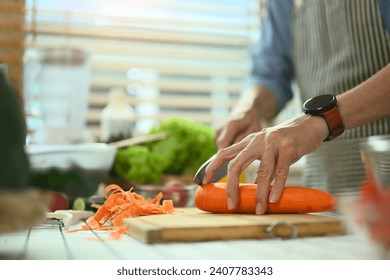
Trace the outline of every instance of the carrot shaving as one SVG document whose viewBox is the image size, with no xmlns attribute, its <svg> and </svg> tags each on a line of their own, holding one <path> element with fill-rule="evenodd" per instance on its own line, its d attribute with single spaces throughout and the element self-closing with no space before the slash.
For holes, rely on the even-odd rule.
<svg viewBox="0 0 390 280">
<path fill-rule="evenodd" d="M 115 240 L 119 240 L 123 234 L 125 234 L 127 231 L 127 227 L 118 227 L 117 230 L 113 231 L 110 232 L 109 235 L 110 238 Z"/>
<path fill-rule="evenodd" d="M 125 191 L 119 186 L 115 184 L 110 184 L 105 189 L 105 195 L 106 199 L 102 206 L 100 204 L 95 214 L 86 220 L 86 224 L 77 229 L 70 230 L 67 232 L 75 232 L 85 230 L 108 230 L 110 238 L 115 240 L 120 239 L 123 234 L 127 232 L 127 227 L 123 227 L 122 224 L 123 219 L 133 217 L 162 214 L 169 214 L 175 211 L 172 200 L 164 200 L 160 205 L 163 196 L 161 192 L 152 199 L 147 199 L 131 190 Z M 106 223 L 111 223 L 111 225 L 107 227 Z"/>
</svg>

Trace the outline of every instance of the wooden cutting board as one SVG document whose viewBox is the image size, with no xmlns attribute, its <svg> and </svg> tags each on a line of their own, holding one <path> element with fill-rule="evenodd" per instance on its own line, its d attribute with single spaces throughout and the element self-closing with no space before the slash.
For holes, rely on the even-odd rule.
<svg viewBox="0 0 390 280">
<path fill-rule="evenodd" d="M 128 218 L 123 221 L 128 228 L 128 234 L 133 237 L 145 243 L 186 242 L 235 239 L 255 239 L 280 238 L 290 238 L 314 236 L 320 236 L 341 235 L 345 234 L 345 229 L 343 221 L 339 218 L 332 216 L 327 216 L 316 214 L 268 214 L 264 215 L 236 214 L 216 214 L 204 212 L 195 208 L 180 208 L 173 214 L 144 216 L 135 218 Z"/>
</svg>

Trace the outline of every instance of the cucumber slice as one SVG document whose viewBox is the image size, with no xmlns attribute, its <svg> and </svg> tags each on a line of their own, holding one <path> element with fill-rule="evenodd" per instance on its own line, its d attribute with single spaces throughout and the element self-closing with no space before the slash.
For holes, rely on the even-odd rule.
<svg viewBox="0 0 390 280">
<path fill-rule="evenodd" d="M 86 210 L 86 203 L 83 198 L 79 197 L 78 197 L 74 200 L 72 208 L 74 210 L 82 211 Z"/>
</svg>

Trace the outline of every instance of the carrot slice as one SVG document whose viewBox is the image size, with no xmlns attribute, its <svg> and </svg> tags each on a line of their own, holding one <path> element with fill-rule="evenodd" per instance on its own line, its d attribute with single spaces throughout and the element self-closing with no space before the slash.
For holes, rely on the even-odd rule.
<svg viewBox="0 0 390 280">
<path fill-rule="evenodd" d="M 268 203 L 267 209 L 267 213 L 307 213 L 331 211 L 334 210 L 335 202 L 335 197 L 328 193 L 317 189 L 295 186 L 293 187 L 285 187 L 280 199 L 277 203 Z M 198 187 L 195 193 L 195 204 L 197 208 L 204 211 L 216 213 L 255 213 L 256 203 L 256 198 L 257 184 L 247 184 L 241 183 L 239 186 L 240 202 L 237 208 L 233 210 L 229 210 L 227 206 L 226 195 L 226 183 L 220 182 L 221 183 L 207 184 L 201 187 Z"/>
<path fill-rule="evenodd" d="M 162 193 L 157 194 L 153 199 L 146 199 L 142 196 L 129 190 L 130 191 L 125 191 L 119 186 L 115 184 L 110 184 L 105 189 L 105 195 L 106 199 L 103 205 L 100 205 L 95 214 L 86 220 L 87 225 L 82 226 L 81 228 L 68 231 L 69 232 L 74 232 L 82 230 L 109 230 L 109 236 L 113 239 L 119 239 L 123 234 L 127 232 L 127 228 L 122 226 L 122 222 L 124 218 L 151 215 L 172 213 L 175 211 L 172 200 L 164 200 L 161 206 L 160 202 L 162 199 Z M 113 226 L 106 226 L 109 222 Z"/>
</svg>

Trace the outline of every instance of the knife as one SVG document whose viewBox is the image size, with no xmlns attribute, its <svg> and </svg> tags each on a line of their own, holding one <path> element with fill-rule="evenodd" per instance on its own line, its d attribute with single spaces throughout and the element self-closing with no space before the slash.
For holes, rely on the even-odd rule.
<svg viewBox="0 0 390 280">
<path fill-rule="evenodd" d="M 196 184 L 200 186 L 202 186 L 203 179 L 205 175 L 205 170 L 210 163 L 215 157 L 217 155 L 214 155 L 210 158 L 204 163 L 202 165 L 198 170 L 195 175 L 193 181 Z M 229 161 L 227 161 L 218 169 L 214 176 L 213 181 L 214 182 L 218 181 L 227 175 L 227 170 Z"/>
</svg>

